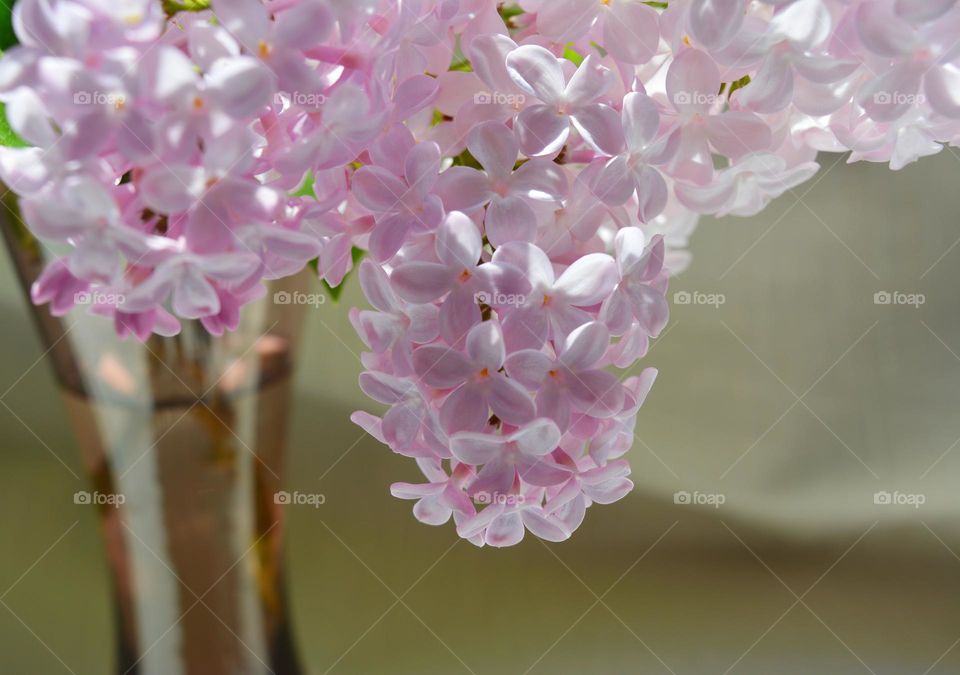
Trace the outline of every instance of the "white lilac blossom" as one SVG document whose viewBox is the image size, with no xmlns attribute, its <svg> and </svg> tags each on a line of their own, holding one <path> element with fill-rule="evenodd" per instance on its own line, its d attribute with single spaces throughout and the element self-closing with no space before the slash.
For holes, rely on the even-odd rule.
<svg viewBox="0 0 960 675">
<path fill-rule="evenodd" d="M 817 172 L 816 152 L 850 150 L 852 160 L 886 162 L 895 170 L 960 140 L 960 8 L 955 0 L 520 0 L 193 0 L 182 4 L 156 0 L 18 0 L 13 11 L 18 44 L 0 58 L 0 99 L 19 142 L 0 149 L 0 177 L 18 197 L 24 219 L 36 237 L 69 253 L 51 262 L 33 289 L 33 299 L 63 316 L 81 295 L 117 300 L 92 306 L 124 336 L 175 335 L 183 320 L 199 320 L 214 335 L 236 328 L 243 306 L 263 294 L 264 282 L 297 273 L 312 261 L 321 279 L 336 287 L 351 272 L 357 250 L 370 252 L 357 275 L 371 308 L 350 310 L 352 323 L 368 347 L 359 386 L 388 410 L 381 417 L 358 411 L 352 419 L 395 452 L 416 460 L 425 483 L 395 483 L 392 494 L 415 501 L 414 516 L 432 526 L 453 520 L 459 534 L 477 545 L 515 545 L 527 532 L 550 541 L 564 540 L 582 523 L 588 506 L 616 501 L 633 489 L 626 460 L 639 410 L 658 373 L 652 368 L 627 376 L 668 322 L 668 274 L 687 264 L 686 241 L 701 214 L 751 215 Z"/>
</svg>

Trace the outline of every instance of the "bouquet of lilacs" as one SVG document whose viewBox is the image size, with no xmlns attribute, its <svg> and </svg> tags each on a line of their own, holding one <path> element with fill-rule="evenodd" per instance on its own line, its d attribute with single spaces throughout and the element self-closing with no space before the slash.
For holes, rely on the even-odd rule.
<svg viewBox="0 0 960 675">
<path fill-rule="evenodd" d="M 415 501 L 414 515 L 429 525 L 454 521 L 459 535 L 478 545 L 516 545 L 527 531 L 549 541 L 565 540 L 581 524 L 588 506 L 615 502 L 633 489 L 624 455 L 632 444 L 636 415 L 657 375 L 653 368 L 623 378 L 668 322 L 667 277 L 686 266 L 685 241 L 701 214 L 750 215 L 817 172 L 816 152 L 851 150 L 850 160 L 882 161 L 896 169 L 957 141 L 960 125 L 960 10 L 955 0 L 516 0 L 19 0 L 13 10 L 16 45 L 0 59 L 0 97 L 10 126 L 0 156 L 0 177 L 18 196 L 24 220 L 39 239 L 68 247 L 33 286 L 33 299 L 59 316 L 72 309 L 79 293 L 106 299 L 90 310 L 113 321 L 120 336 L 175 335 L 184 320 L 198 320 L 215 336 L 237 327 L 241 307 L 264 294 L 264 282 L 297 273 L 310 263 L 329 287 L 339 286 L 364 251 L 357 275 L 372 309 L 352 309 L 350 318 L 367 347 L 360 387 L 389 410 L 381 417 L 358 411 L 353 421 L 398 453 L 415 460 L 426 482 L 393 484 L 395 496 Z"/>
</svg>

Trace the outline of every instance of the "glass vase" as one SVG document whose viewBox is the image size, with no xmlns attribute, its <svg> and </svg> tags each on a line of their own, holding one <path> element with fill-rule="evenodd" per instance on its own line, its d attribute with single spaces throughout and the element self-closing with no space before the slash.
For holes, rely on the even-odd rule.
<svg viewBox="0 0 960 675">
<path fill-rule="evenodd" d="M 116 611 L 117 673 L 128 675 L 298 675 L 303 672 L 292 640 L 282 566 L 285 496 L 280 487 L 296 345 L 303 318 L 303 306 L 288 302 L 307 282 L 303 275 L 274 283 L 264 298 L 244 308 L 238 331 L 213 338 L 196 322 L 184 322 L 182 334 L 171 338 L 153 337 L 145 343 L 115 337 L 111 321 L 92 316 L 82 306 L 58 320 L 44 307 L 31 309 L 69 413 L 90 483 L 73 498 L 96 509 L 100 521 Z M 25 292 L 44 267 L 44 252 L 15 216 L 5 215 L 2 231 Z"/>
</svg>

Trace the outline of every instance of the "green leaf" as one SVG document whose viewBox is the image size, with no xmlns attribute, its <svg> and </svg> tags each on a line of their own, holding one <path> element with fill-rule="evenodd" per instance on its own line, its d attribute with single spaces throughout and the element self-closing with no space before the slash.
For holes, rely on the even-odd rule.
<svg viewBox="0 0 960 675">
<path fill-rule="evenodd" d="M 342 294 L 343 289 L 347 281 L 366 252 L 354 246 L 351 253 L 353 264 L 353 268 L 344 278 L 338 286 L 334 287 L 323 280 L 322 283 L 328 294 L 334 303 L 338 302 Z M 318 269 L 316 260 L 310 262 L 310 264 L 314 271 Z"/>
<path fill-rule="evenodd" d="M 452 163 L 453 166 L 467 166 L 478 170 L 483 171 L 483 167 L 476 158 L 472 155 L 468 149 L 464 149 L 461 153 L 453 158 Z"/>
<path fill-rule="evenodd" d="M 7 118 L 4 104 L 0 102 L 0 146 L 20 148 L 31 147 L 30 144 L 23 140 L 11 127 Z"/>
<path fill-rule="evenodd" d="M 211 8 L 212 3 L 211 0 L 162 0 L 162 7 L 169 18 L 180 12 L 200 12 Z"/>
<path fill-rule="evenodd" d="M 605 58 L 608 54 L 607 50 L 602 47 L 601 45 L 594 41 L 590 41 L 590 45 L 600 54 L 601 58 Z"/>
<path fill-rule="evenodd" d="M 641 3 L 647 5 L 656 9 L 660 9 L 664 10 L 668 8 L 668 3 L 666 2 L 649 1 Z"/>
<path fill-rule="evenodd" d="M 4 51 L 19 43 L 15 34 L 12 23 L 12 8 L 13 2 L 0 2 L 0 51 Z"/>
<path fill-rule="evenodd" d="M 516 17 L 524 14 L 524 10 L 518 6 L 510 6 L 502 5 L 498 10 L 500 16 L 505 23 L 509 23 L 510 20 Z"/>
<path fill-rule="evenodd" d="M 6 2 L 0 0 L 0 53 L 19 43 L 12 24 L 12 1 Z M 7 118 L 4 104 L 0 103 L 0 145 L 10 147 L 30 147 L 29 143 L 25 142 L 11 127 Z"/>
<path fill-rule="evenodd" d="M 315 199 L 316 197 L 314 189 L 314 176 L 313 172 L 308 170 L 304 176 L 303 181 L 299 187 L 294 192 L 290 193 L 290 196 L 295 197 L 310 197 Z"/>
<path fill-rule="evenodd" d="M 745 75 L 745 76 L 731 83 L 729 90 L 728 99 L 738 90 L 743 88 L 750 84 L 751 80 L 750 75 Z"/>
<path fill-rule="evenodd" d="M 585 57 L 573 48 L 573 42 L 566 45 L 563 53 L 563 57 L 572 62 L 579 67 L 585 59 Z"/>
</svg>

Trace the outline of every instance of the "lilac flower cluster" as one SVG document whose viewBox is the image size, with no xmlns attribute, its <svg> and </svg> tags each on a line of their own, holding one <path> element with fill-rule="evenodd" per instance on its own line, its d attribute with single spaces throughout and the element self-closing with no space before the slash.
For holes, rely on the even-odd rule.
<svg viewBox="0 0 960 675">
<path fill-rule="evenodd" d="M 0 59 L 0 94 L 10 125 L 27 147 L 0 147 L 0 177 L 18 195 L 25 222 L 46 245 L 63 251 L 34 286 L 32 298 L 62 316 L 81 296 L 103 298 L 91 310 L 113 320 L 120 336 L 174 335 L 183 319 L 197 319 L 214 335 L 236 327 L 242 306 L 263 294 L 265 281 L 296 273 L 313 260 L 325 282 L 336 287 L 352 269 L 354 248 L 369 252 L 357 274 L 373 310 L 351 310 L 352 321 L 368 348 L 360 387 L 390 410 L 381 418 L 357 412 L 353 420 L 399 453 L 415 459 L 427 483 L 393 485 L 395 496 L 415 500 L 415 516 L 430 525 L 454 521 L 460 535 L 479 545 L 515 545 L 527 532 L 555 542 L 571 536 L 591 504 L 615 502 L 633 489 L 624 455 L 632 444 L 636 414 L 657 374 L 652 368 L 625 379 L 610 372 L 635 365 L 667 323 L 667 273 L 686 266 L 685 241 L 701 214 L 752 215 L 817 172 L 816 152 L 849 150 L 851 159 L 888 162 L 894 170 L 956 142 L 960 129 L 960 8 L 955 0 L 521 0 L 192 0 L 19 0 L 13 12 L 19 44 Z"/>
</svg>

